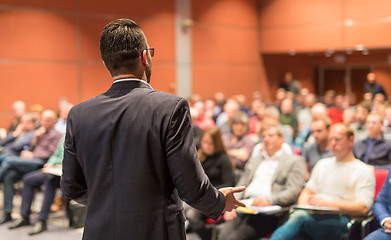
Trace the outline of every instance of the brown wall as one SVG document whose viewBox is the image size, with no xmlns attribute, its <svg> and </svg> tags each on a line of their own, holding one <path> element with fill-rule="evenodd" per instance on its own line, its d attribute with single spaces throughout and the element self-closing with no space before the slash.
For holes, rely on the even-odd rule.
<svg viewBox="0 0 391 240">
<path fill-rule="evenodd" d="M 110 86 L 110 76 L 100 59 L 99 48 L 99 39 L 101 30 L 105 24 L 116 18 L 125 17 L 133 19 L 141 25 L 148 38 L 149 45 L 156 49 L 153 64 L 151 85 L 158 90 L 174 93 L 175 85 L 175 0 L 124 1 L 120 0 L 106 1 L 80 0 L 62 1 L 40 0 L 33 1 L 21 0 L 0 0 L 0 24 L 2 31 L 0 38 L 0 72 L 2 77 L 0 81 L 1 90 L 0 101 L 0 127 L 6 127 L 12 117 L 11 105 L 14 100 L 23 100 L 29 105 L 38 103 L 47 108 L 57 109 L 57 99 L 62 96 L 77 104 L 104 91 Z M 212 97 L 215 92 L 221 91 L 228 95 L 243 93 L 250 97 L 253 91 L 268 88 L 259 51 L 258 38 L 259 6 L 256 0 L 243 1 L 239 0 L 192 1 L 192 13 L 194 21 L 193 31 L 193 92 L 200 94 L 204 97 Z"/>
<path fill-rule="evenodd" d="M 306 0 L 262 0 L 260 13 L 261 33 L 260 45 L 263 53 L 278 53 L 287 52 L 292 49 L 297 52 L 316 51 L 324 51 L 328 49 L 340 50 L 343 49 L 355 49 L 357 44 L 362 44 L 367 48 L 382 48 L 391 46 L 391 24 L 390 17 L 391 1 L 385 0 L 379 0 L 375 1 L 367 0 L 314 0 L 310 1 Z"/>
<path fill-rule="evenodd" d="M 116 18 L 125 17 L 134 19 L 141 25 L 148 38 L 150 46 L 156 48 L 153 66 L 153 81 L 152 86 L 157 89 L 169 92 L 169 83 L 175 81 L 174 18 L 174 0 L 160 1 L 156 0 L 134 1 L 130 2 L 119 0 L 106 1 L 80 0 L 61 1 L 41 0 L 34 1 L 10 0 L 1 0 L 0 5 L 0 71 L 1 75 L 0 84 L 1 88 L 0 101 L 0 127 L 6 127 L 12 117 L 11 105 L 14 100 L 24 100 L 28 106 L 32 104 L 41 104 L 46 108 L 57 109 L 57 99 L 62 96 L 67 98 L 74 103 L 86 100 L 106 90 L 110 85 L 110 75 L 106 70 L 100 58 L 99 47 L 99 39 L 101 30 L 105 24 Z"/>
<path fill-rule="evenodd" d="M 216 91 L 221 91 L 228 96 L 236 94 L 244 94 L 250 98 L 253 91 L 268 88 L 263 67 L 262 59 L 260 58 L 258 42 L 258 1 L 252 0 L 248 0 L 244 1 L 240 0 L 215 0 L 213 1 L 207 0 L 192 1 L 192 13 L 194 21 L 193 32 L 193 93 L 197 93 L 202 95 L 202 97 L 212 97 Z"/>
<path fill-rule="evenodd" d="M 328 49 L 355 48 L 358 43 L 370 49 L 370 55 L 362 57 L 348 57 L 361 64 L 370 64 L 378 75 L 379 80 L 391 94 L 391 76 L 389 55 L 391 44 L 391 23 L 388 16 L 391 2 L 387 0 L 372 1 L 366 0 L 331 0 L 327 1 L 285 0 L 192 0 L 191 4 L 194 23 L 192 30 L 192 61 L 193 93 L 199 93 L 203 98 L 212 97 L 215 92 L 222 91 L 228 96 L 240 93 L 250 97 L 253 91 L 260 90 L 271 100 L 284 72 L 292 71 L 295 77 L 302 81 L 303 86 L 314 90 L 314 68 L 329 64 L 331 60 L 318 55 Z M 11 105 L 14 100 L 20 99 L 26 101 L 27 105 L 39 103 L 46 108 L 57 109 L 57 98 L 64 96 L 76 104 L 106 90 L 110 84 L 110 76 L 103 65 L 99 55 L 99 38 L 102 27 L 113 19 L 125 17 L 134 19 L 142 26 L 148 38 L 150 46 L 156 49 L 153 65 L 152 85 L 155 89 L 175 93 L 175 1 L 167 0 L 126 1 L 122 0 L 103 1 L 83 0 L 55 1 L 47 0 L 0 0 L 0 24 L 2 32 L 0 36 L 0 85 L 1 89 L 0 102 L 0 127 L 7 126 L 12 116 Z M 389 49 L 381 56 L 372 56 L 373 48 Z M 287 55 L 290 49 L 294 49 L 298 54 L 291 56 Z"/>
</svg>

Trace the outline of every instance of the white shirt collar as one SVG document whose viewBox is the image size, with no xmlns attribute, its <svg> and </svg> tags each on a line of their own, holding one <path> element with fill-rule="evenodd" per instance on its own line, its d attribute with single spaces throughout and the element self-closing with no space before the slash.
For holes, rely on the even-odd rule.
<svg viewBox="0 0 391 240">
<path fill-rule="evenodd" d="M 127 81 L 137 81 L 147 85 L 149 88 L 153 89 L 148 83 L 140 79 L 134 78 L 124 78 L 122 79 L 118 79 L 113 82 L 113 84 L 115 83 Z"/>
<path fill-rule="evenodd" d="M 283 152 L 283 150 L 281 149 L 277 151 L 274 155 L 270 156 L 268 155 L 266 151 L 263 151 L 262 153 L 265 159 L 272 160 L 277 160 L 282 156 Z"/>
</svg>

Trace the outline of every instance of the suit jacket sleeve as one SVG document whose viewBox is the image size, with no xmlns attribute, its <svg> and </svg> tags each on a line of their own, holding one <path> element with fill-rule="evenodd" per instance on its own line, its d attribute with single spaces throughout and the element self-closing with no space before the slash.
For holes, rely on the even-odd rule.
<svg viewBox="0 0 391 240">
<path fill-rule="evenodd" d="M 178 191 L 180 198 L 193 207 L 204 213 L 213 219 L 217 219 L 221 214 L 225 206 L 225 199 L 222 193 L 218 191 L 214 188 L 205 174 L 197 155 L 192 129 L 188 103 L 185 99 L 180 99 L 176 105 L 173 111 L 168 124 L 166 138 L 165 137 L 166 160 L 170 176 L 174 184 Z"/>
<path fill-rule="evenodd" d="M 74 140 L 72 124 L 73 120 L 73 108 L 69 113 L 67 121 L 67 128 L 64 146 L 64 156 L 62 165 L 63 169 L 63 173 L 61 179 L 61 188 L 63 192 L 65 197 L 72 199 L 82 204 L 87 205 L 87 199 L 88 201 L 87 192 L 87 186 L 84 174 L 76 156 L 75 142 Z"/>
<path fill-rule="evenodd" d="M 378 195 L 374 205 L 373 208 L 375 214 L 378 218 L 380 223 L 384 218 L 388 217 L 391 217 L 391 212 L 389 211 L 389 207 L 391 203 L 391 183 L 390 185 L 391 177 L 391 172 L 389 172 L 381 191 Z"/>
</svg>

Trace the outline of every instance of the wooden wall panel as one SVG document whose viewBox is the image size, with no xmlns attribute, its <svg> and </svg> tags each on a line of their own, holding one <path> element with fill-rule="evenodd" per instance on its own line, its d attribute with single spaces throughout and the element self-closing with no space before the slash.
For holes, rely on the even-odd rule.
<svg viewBox="0 0 391 240">
<path fill-rule="evenodd" d="M 18 99 L 23 100 L 29 105 L 39 103 L 46 107 L 57 108 L 57 99 L 63 95 L 75 104 L 106 91 L 111 84 L 110 75 L 100 59 L 99 40 L 102 28 L 113 19 L 124 17 L 136 20 L 144 30 L 149 40 L 150 45 L 156 48 L 156 55 L 153 60 L 153 78 L 155 89 L 164 90 L 176 89 L 168 87 L 175 81 L 175 51 L 174 0 L 163 1 L 149 0 L 142 2 L 133 2 L 117 0 L 106 2 L 98 2 L 90 0 L 51 1 L 47 0 L 28 1 L 24 0 L 3 0 L 0 4 L 0 23 L 2 30 L 0 37 L 0 72 L 2 76 L 0 83 L 2 94 L 0 98 L 0 127 L 6 127 L 12 116 L 11 103 Z"/>
<path fill-rule="evenodd" d="M 253 91 L 259 90 L 265 81 L 263 67 L 259 53 L 258 34 L 258 1 L 250 1 L 228 0 L 229 1 L 218 0 L 210 1 L 202 0 L 192 2 L 194 25 L 192 29 L 193 39 L 193 93 L 199 94 L 205 98 L 213 97 L 214 93 L 221 91 L 228 96 L 235 94 L 244 94 L 250 99 Z"/>
<path fill-rule="evenodd" d="M 130 18 L 136 20 L 136 21 L 141 19 L 148 18 L 154 19 L 156 21 L 168 20 L 171 21 L 174 19 L 173 14 L 175 10 L 174 7 L 174 0 L 165 0 L 163 1 L 155 0 L 133 1 L 123 0 L 99 1 L 85 0 L 87 1 L 80 1 L 80 5 L 81 11 L 87 13 L 92 14 L 105 14 L 106 16 L 115 15 L 115 18 L 124 17 Z"/>
<path fill-rule="evenodd" d="M 64 61 L 75 60 L 77 55 L 76 48 L 76 18 L 71 16 L 60 15 L 44 12 L 37 12 L 13 11 L 0 11 L 0 23 L 2 31 L 0 35 L 0 59 L 26 59 L 49 60 L 53 61 L 58 60 Z"/>
<path fill-rule="evenodd" d="M 312 1 L 304 0 L 297 0 L 293 1 L 287 0 L 260 0 L 260 9 L 261 13 L 260 15 L 261 32 L 264 28 L 271 27 L 314 26 L 318 26 L 324 24 L 332 24 L 341 20 L 341 6 L 342 8 L 341 0 L 310 0 Z"/>
<path fill-rule="evenodd" d="M 346 48 L 350 48 L 355 49 L 358 44 L 362 44 L 366 48 L 391 48 L 391 18 L 389 22 L 373 23 L 375 22 L 365 23 L 360 23 L 360 25 L 349 26 L 345 28 L 345 35 L 344 39 Z"/>
<path fill-rule="evenodd" d="M 391 20 L 389 10 L 391 7 L 391 2 L 386 0 L 373 1 L 367 0 L 332 0 L 328 1 L 318 0 L 313 1 L 301 0 L 294 1 L 288 0 L 261 0 L 260 17 L 260 32 L 261 36 L 260 40 L 261 50 L 264 53 L 288 53 L 290 49 L 302 52 L 321 51 L 325 51 L 329 49 L 340 50 L 356 48 L 356 44 L 361 44 L 368 48 L 391 48 Z"/>
<path fill-rule="evenodd" d="M 258 65 L 240 65 L 236 64 L 234 65 L 230 64 L 226 65 L 224 64 L 220 65 L 216 64 L 214 65 L 202 64 L 194 66 L 194 78 L 198 80 L 193 82 L 193 93 L 200 94 L 204 98 L 209 98 L 213 97 L 215 93 L 220 91 L 224 93 L 227 97 L 238 94 L 242 94 L 246 95 L 248 99 L 251 99 L 252 93 L 255 91 L 260 91 L 264 92 L 268 89 L 262 89 L 260 78 L 260 69 Z"/>
<path fill-rule="evenodd" d="M 195 19 L 197 23 L 205 23 L 215 25 L 220 25 L 230 28 L 244 27 L 244 28 L 248 27 L 253 28 L 258 26 L 258 5 L 257 1 L 220 0 L 216 0 L 208 1 L 203 0 L 201 1 L 192 1 L 192 13 L 193 19 Z"/>
<path fill-rule="evenodd" d="M 339 49 L 342 43 L 342 35 L 341 28 L 337 26 L 320 26 L 318 27 L 291 27 L 286 29 L 284 28 L 268 28 L 263 30 L 261 34 L 261 40 L 260 44 L 262 53 L 266 54 L 269 53 L 287 53 L 291 51 L 297 52 L 320 51 L 324 51 L 328 49 Z"/>
<path fill-rule="evenodd" d="M 50 0 L 36 0 L 32 1 L 26 0 L 1 0 L 0 7 L 1 8 L 12 9 L 18 7 L 24 7 L 31 8 L 25 11 L 43 11 L 52 10 L 64 12 L 69 11 L 75 11 L 77 8 L 77 0 L 56 1 Z"/>
</svg>

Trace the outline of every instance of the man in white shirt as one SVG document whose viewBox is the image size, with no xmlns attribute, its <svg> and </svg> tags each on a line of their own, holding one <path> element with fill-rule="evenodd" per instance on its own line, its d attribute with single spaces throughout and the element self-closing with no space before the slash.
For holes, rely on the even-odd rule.
<svg viewBox="0 0 391 240">
<path fill-rule="evenodd" d="M 244 199 L 248 198 L 253 200 L 251 205 L 260 207 L 272 205 L 287 206 L 292 204 L 296 201 L 304 183 L 306 174 L 306 169 L 304 159 L 291 153 L 287 153 L 282 147 L 284 140 L 283 130 L 279 126 L 275 125 L 266 125 L 262 127 L 261 132 L 262 143 L 255 146 L 252 154 L 246 165 L 245 172 L 238 182 L 238 185 L 247 187 L 244 193 L 237 195 L 238 198 Z M 241 239 L 258 239 L 272 232 L 277 226 L 282 216 L 261 214 L 256 215 L 238 214 L 237 216 L 235 211 L 225 213 L 224 218 L 227 222 L 223 225 L 218 239 L 228 240 Z"/>
<path fill-rule="evenodd" d="M 290 239 L 315 239 L 319 240 L 328 239 L 340 239 L 347 231 L 346 225 L 349 221 L 349 217 L 366 216 L 373 203 L 375 184 L 375 179 L 373 171 L 369 166 L 354 157 L 352 150 L 354 139 L 353 129 L 349 126 L 345 124 L 340 123 L 332 126 L 330 130 L 329 137 L 330 148 L 335 157 L 328 158 L 320 160 L 315 166 L 313 170 L 309 181 L 301 193 L 298 202 L 299 205 L 311 205 L 317 207 L 325 207 L 341 211 L 336 214 L 318 214 L 305 210 L 296 210 L 290 216 L 287 222 L 277 229 L 272 236 L 271 240 Z"/>
</svg>

